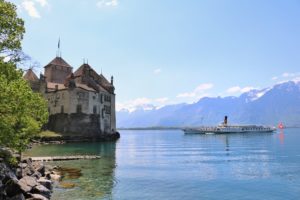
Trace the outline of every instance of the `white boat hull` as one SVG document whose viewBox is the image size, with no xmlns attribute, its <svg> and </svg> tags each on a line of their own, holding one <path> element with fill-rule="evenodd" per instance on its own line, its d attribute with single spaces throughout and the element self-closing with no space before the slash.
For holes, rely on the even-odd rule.
<svg viewBox="0 0 300 200">
<path fill-rule="evenodd" d="M 216 134 L 220 134 L 239 133 L 264 133 L 273 132 L 277 129 L 272 127 L 256 126 L 226 126 L 224 127 L 219 126 L 215 127 L 210 127 L 192 128 L 187 128 L 182 130 L 187 134 L 207 134 L 211 133 Z"/>
</svg>

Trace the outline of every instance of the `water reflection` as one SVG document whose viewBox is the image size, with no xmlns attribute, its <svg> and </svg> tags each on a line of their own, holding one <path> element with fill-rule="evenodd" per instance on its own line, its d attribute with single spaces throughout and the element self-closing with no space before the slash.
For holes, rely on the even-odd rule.
<svg viewBox="0 0 300 200">
<path fill-rule="evenodd" d="M 25 153 L 30 156 L 43 156 L 66 155 L 100 155 L 102 159 L 94 160 L 82 160 L 68 161 L 52 162 L 49 164 L 61 166 L 64 174 L 65 175 L 62 181 L 62 184 L 57 185 L 54 191 L 52 199 L 56 200 L 79 199 L 112 199 L 112 190 L 116 183 L 115 173 L 116 163 L 116 142 L 105 142 L 103 143 L 78 143 L 58 145 L 34 146 L 32 150 Z"/>
<path fill-rule="evenodd" d="M 282 129 L 280 129 L 279 138 L 281 144 L 283 145 L 284 143 L 284 136 L 285 138 L 284 134 L 284 130 Z"/>
<path fill-rule="evenodd" d="M 198 145 L 202 147 L 202 155 L 196 159 L 203 164 L 205 163 L 210 164 L 205 166 L 206 171 L 209 166 L 210 167 L 209 171 L 217 171 L 215 173 L 231 179 L 246 180 L 259 178 L 266 178 L 270 177 L 270 162 L 273 158 L 272 155 L 267 146 L 271 143 L 273 135 L 269 133 L 263 134 L 259 133 L 243 134 L 233 134 L 225 134 L 196 135 L 192 134 L 185 137 L 193 137 L 193 140 L 198 142 Z"/>
</svg>

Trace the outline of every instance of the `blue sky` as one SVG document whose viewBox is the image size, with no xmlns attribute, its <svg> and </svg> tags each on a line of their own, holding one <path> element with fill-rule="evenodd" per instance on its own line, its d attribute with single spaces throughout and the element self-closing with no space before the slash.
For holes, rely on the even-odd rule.
<svg viewBox="0 0 300 200">
<path fill-rule="evenodd" d="M 204 96 L 222 96 L 237 95 L 252 88 L 264 88 L 283 80 L 294 79 L 300 76 L 300 1 L 296 0 L 199 0 L 85 0 L 12 0 L 18 7 L 19 15 L 25 19 L 26 32 L 23 43 L 23 50 L 43 66 L 53 59 L 56 54 L 58 37 L 61 38 L 62 57 L 76 69 L 83 63 L 83 58 L 88 59 L 91 66 L 100 73 L 102 69 L 104 75 L 108 77 L 114 74 L 118 108 L 126 107 L 131 108 L 145 104 L 161 105 L 185 102 L 193 102 Z"/>
</svg>

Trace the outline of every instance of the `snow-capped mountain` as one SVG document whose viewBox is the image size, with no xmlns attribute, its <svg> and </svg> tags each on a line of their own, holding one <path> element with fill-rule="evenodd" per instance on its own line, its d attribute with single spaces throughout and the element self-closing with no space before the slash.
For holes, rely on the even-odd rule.
<svg viewBox="0 0 300 200">
<path fill-rule="evenodd" d="M 211 125 L 216 125 L 221 121 L 225 115 L 229 116 L 230 123 L 235 124 L 263 124 L 276 125 L 277 123 L 282 121 L 286 126 L 300 126 L 300 82 L 294 81 L 290 81 L 275 85 L 272 87 L 259 90 L 252 90 L 242 94 L 238 97 L 206 97 L 193 104 L 183 104 L 171 105 L 156 109 L 155 108 L 146 110 L 140 109 L 133 112 L 123 111 L 117 112 L 117 127 L 140 127 L 163 126 L 188 126 Z"/>
</svg>

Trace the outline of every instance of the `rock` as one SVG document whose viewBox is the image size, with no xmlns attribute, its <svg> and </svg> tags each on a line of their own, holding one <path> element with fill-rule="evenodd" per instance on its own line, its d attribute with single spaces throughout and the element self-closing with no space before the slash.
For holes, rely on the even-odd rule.
<svg viewBox="0 0 300 200">
<path fill-rule="evenodd" d="M 29 165 L 33 164 L 32 163 L 32 159 L 30 158 L 25 158 L 27 159 L 23 159 L 22 162 L 23 163 L 27 163 Z"/>
<path fill-rule="evenodd" d="M 25 198 L 23 194 L 21 193 L 19 194 L 18 194 L 12 197 L 6 199 L 9 200 L 25 200 Z"/>
<path fill-rule="evenodd" d="M 48 198 L 50 198 L 51 194 L 51 191 L 44 186 L 42 185 L 37 185 L 39 186 L 35 186 L 32 190 L 32 193 L 36 194 L 40 194 Z"/>
<path fill-rule="evenodd" d="M 27 167 L 29 165 L 26 163 L 19 163 L 21 164 L 17 165 L 23 169 Z"/>
<path fill-rule="evenodd" d="M 18 186 L 18 181 L 15 179 L 11 179 L 7 181 L 5 185 L 5 193 L 6 193 L 8 197 L 13 197 L 21 193 L 21 188 L 19 184 Z"/>
<path fill-rule="evenodd" d="M 11 170 L 7 169 L 6 169 L 4 173 L 5 174 L 3 180 L 2 178 L 2 183 L 5 184 L 9 181 L 12 180 L 16 180 L 17 182 L 17 177 L 16 176 Z"/>
<path fill-rule="evenodd" d="M 34 177 L 26 176 L 24 177 L 18 181 L 18 185 L 20 186 L 21 190 L 25 192 L 26 193 L 31 191 L 33 187 L 37 186 L 38 184 L 37 180 Z"/>
<path fill-rule="evenodd" d="M 36 171 L 35 170 L 34 174 L 31 175 L 31 177 L 36 177 L 34 178 L 38 179 L 43 176 L 42 175 L 40 172 Z"/>
<path fill-rule="evenodd" d="M 2 185 L 2 181 L 0 181 L 0 199 L 4 199 L 4 188 L 5 190 L 3 183 Z"/>
<path fill-rule="evenodd" d="M 25 176 L 29 176 L 33 175 L 35 171 L 31 165 L 28 165 L 24 170 L 23 168 L 22 175 Z"/>
<path fill-rule="evenodd" d="M 39 172 L 40 173 L 42 174 L 40 175 L 44 175 L 45 173 L 45 165 L 44 167 L 43 163 L 39 162 L 35 162 L 33 166 L 35 170 Z"/>
<path fill-rule="evenodd" d="M 38 178 L 38 183 L 39 183 L 47 188 L 47 189 L 52 190 L 52 186 L 53 182 L 43 177 L 42 176 L 39 180 Z"/>
<path fill-rule="evenodd" d="M 28 200 L 49 200 L 49 199 L 39 194 L 31 194 L 31 198 L 27 199 Z"/>
<path fill-rule="evenodd" d="M 56 181 L 60 181 L 61 180 L 61 176 L 58 174 L 50 174 L 51 180 Z"/>
<path fill-rule="evenodd" d="M 24 176 L 22 176 L 23 174 L 22 173 L 22 169 L 21 168 L 17 168 L 16 171 L 15 175 L 16 175 L 18 179 L 20 179 Z"/>
</svg>

